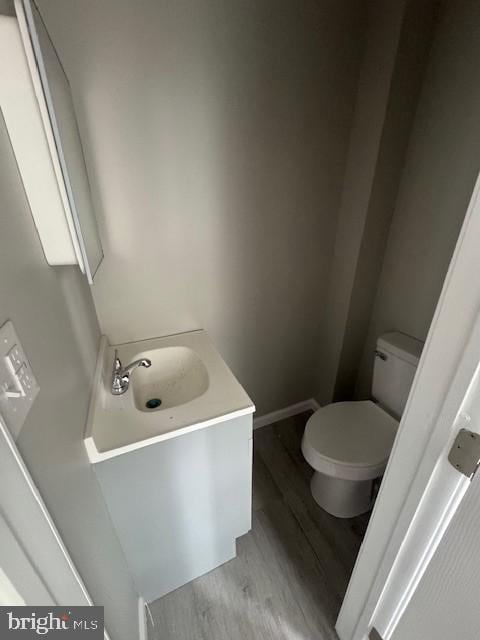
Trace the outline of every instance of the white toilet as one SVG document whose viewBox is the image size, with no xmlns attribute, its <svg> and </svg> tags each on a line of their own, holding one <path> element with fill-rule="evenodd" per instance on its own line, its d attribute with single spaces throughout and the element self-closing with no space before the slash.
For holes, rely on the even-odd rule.
<svg viewBox="0 0 480 640">
<path fill-rule="evenodd" d="M 372 389 L 373 401 L 357 401 L 333 403 L 319 409 L 308 420 L 302 442 L 302 451 L 305 458 L 315 471 L 311 481 L 311 491 L 316 502 L 325 510 L 336 517 L 347 518 L 362 514 L 371 508 L 373 500 L 373 481 L 383 475 L 397 430 L 398 422 L 404 409 L 422 349 L 423 343 L 400 332 L 390 332 L 377 339 Z"/>
</svg>

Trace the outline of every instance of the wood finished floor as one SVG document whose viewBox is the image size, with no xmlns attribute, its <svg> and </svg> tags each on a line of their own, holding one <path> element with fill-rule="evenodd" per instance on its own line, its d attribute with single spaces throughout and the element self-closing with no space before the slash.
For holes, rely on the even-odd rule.
<svg viewBox="0 0 480 640">
<path fill-rule="evenodd" d="M 253 500 L 253 526 L 250 532 L 237 540 L 237 558 L 156 601 L 150 606 L 155 625 L 149 632 L 149 640 L 328 640 L 337 638 L 334 625 L 368 521 L 368 515 L 348 520 L 340 520 L 330 516 L 316 505 L 310 493 L 309 484 L 312 471 L 301 455 L 300 444 L 305 424 L 310 414 L 306 413 L 254 431 Z"/>
</svg>

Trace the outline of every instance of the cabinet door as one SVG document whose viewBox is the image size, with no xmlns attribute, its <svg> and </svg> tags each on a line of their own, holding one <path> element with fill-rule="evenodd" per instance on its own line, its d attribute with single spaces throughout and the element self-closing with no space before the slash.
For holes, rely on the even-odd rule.
<svg viewBox="0 0 480 640">
<path fill-rule="evenodd" d="M 49 128 L 55 144 L 49 147 L 54 162 L 59 164 L 68 202 L 67 216 L 71 217 L 75 245 L 79 248 L 82 268 L 91 284 L 103 257 L 103 252 L 94 211 L 82 145 L 79 133 L 69 82 L 42 18 L 34 2 L 30 0 L 16 0 L 15 5 L 19 21 L 28 28 L 28 37 L 23 32 L 25 51 L 31 51 L 35 59 L 35 66 L 30 64 L 30 72 L 38 78 L 41 88 L 37 92 L 37 83 L 34 82 L 38 100 L 46 106 L 46 114 L 42 113 L 45 128 Z"/>
<path fill-rule="evenodd" d="M 235 539 L 248 531 L 251 525 L 251 450 L 252 418 L 247 416 L 222 423 L 140 449 L 99 463 L 95 466 L 114 524 L 139 591 L 147 601 L 151 601 L 211 570 L 235 556 Z"/>
</svg>

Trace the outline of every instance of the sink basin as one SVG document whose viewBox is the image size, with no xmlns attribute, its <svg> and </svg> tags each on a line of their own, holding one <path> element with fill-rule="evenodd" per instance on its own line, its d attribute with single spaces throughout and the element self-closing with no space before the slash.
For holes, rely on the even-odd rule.
<svg viewBox="0 0 480 640">
<path fill-rule="evenodd" d="M 90 460 L 93 464 L 151 445 L 224 422 L 252 414 L 256 408 L 224 361 L 203 329 L 190 332 L 110 346 L 105 335 L 101 339 L 84 442 Z M 142 358 L 150 358 L 152 365 L 148 368 L 135 368 L 131 374 L 129 387 L 124 394 L 116 395 L 111 394 L 112 368 L 116 351 L 123 364 Z"/>
<path fill-rule="evenodd" d="M 138 410 L 150 413 L 164 410 L 179 406 L 191 401 L 205 393 L 209 387 L 209 378 L 207 369 L 201 359 L 192 349 L 182 346 L 172 346 L 145 351 L 136 355 L 134 359 L 141 358 L 149 358 L 153 364 L 148 368 L 138 368 L 133 373 L 130 384 L 135 405 Z"/>
</svg>

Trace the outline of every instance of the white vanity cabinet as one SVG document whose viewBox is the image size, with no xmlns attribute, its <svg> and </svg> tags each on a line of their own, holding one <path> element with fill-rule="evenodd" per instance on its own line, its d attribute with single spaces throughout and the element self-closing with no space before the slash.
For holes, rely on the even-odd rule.
<svg viewBox="0 0 480 640">
<path fill-rule="evenodd" d="M 149 603 L 236 556 L 235 539 L 251 529 L 252 443 L 253 403 L 226 364 L 204 330 L 190 332 L 119 345 L 109 345 L 105 335 L 101 341 L 85 437 L 85 447 L 99 481 L 115 528 L 140 595 Z M 112 366 L 116 356 L 125 365 L 147 357 L 151 363 L 149 367 L 134 370 L 127 390 L 121 395 L 112 395 Z M 150 398 L 159 399 L 160 404 L 150 408 Z"/>
<path fill-rule="evenodd" d="M 117 533 L 139 593 L 149 603 L 236 556 L 235 539 L 251 529 L 252 414 L 230 419 L 98 462 L 94 466 Z"/>
</svg>

